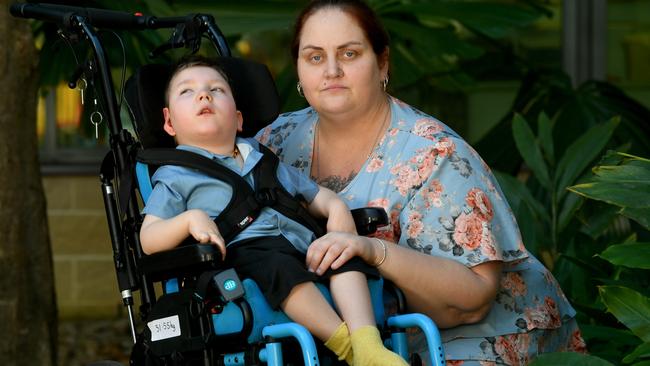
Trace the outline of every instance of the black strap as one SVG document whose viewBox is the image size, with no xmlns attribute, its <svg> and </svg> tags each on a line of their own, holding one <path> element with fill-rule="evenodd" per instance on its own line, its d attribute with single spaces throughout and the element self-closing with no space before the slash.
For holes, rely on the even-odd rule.
<svg viewBox="0 0 650 366">
<path fill-rule="evenodd" d="M 268 148 L 262 144 L 259 144 L 259 149 L 263 156 L 261 161 L 255 168 L 254 175 L 256 198 L 263 206 L 267 206 L 296 221 L 309 229 L 318 237 L 325 234 L 323 227 L 309 213 L 303 204 L 305 198 L 299 197 L 295 197 L 289 193 L 279 181 L 277 177 L 277 170 L 279 163 L 278 157 Z"/>
<path fill-rule="evenodd" d="M 216 179 L 223 181 L 231 186 L 233 193 L 230 201 L 220 214 L 214 220 L 222 236 L 227 243 L 231 240 L 257 218 L 263 207 L 269 207 L 308 228 L 318 237 L 322 236 L 325 232 L 321 225 L 311 216 L 303 205 L 301 199 L 292 195 L 282 186 L 277 177 L 277 168 L 280 161 L 273 152 L 263 145 L 259 143 L 259 150 L 263 155 L 262 159 L 254 169 L 255 190 L 240 176 L 228 168 L 206 157 L 192 152 L 170 148 L 155 148 L 138 151 L 137 160 L 144 163 L 155 165 L 176 165 L 198 170 Z"/>
<path fill-rule="evenodd" d="M 243 178 L 231 170 L 208 158 L 192 152 L 170 148 L 155 148 L 138 151 L 137 160 L 144 163 L 155 165 L 175 165 L 198 170 L 216 179 L 223 181 L 232 187 L 232 196 L 229 203 L 215 220 L 220 233 L 226 242 L 231 240 L 257 217 L 262 207 L 257 202 L 252 188 Z"/>
</svg>

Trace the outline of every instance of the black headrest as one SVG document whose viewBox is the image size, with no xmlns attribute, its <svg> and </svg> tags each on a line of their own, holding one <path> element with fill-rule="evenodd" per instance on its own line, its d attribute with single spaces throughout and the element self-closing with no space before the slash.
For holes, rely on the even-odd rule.
<svg viewBox="0 0 650 366">
<path fill-rule="evenodd" d="M 230 81 L 237 107 L 243 114 L 243 130 L 240 136 L 251 136 L 274 120 L 280 112 L 279 97 L 272 76 L 266 66 L 249 60 L 231 57 L 220 57 L 219 62 Z M 163 130 L 164 120 L 162 110 L 164 106 L 164 93 L 169 80 L 172 67 L 168 65 L 158 64 L 149 64 L 141 67 L 128 79 L 125 88 L 125 96 L 134 118 L 134 127 L 141 143 L 145 147 L 175 147 L 174 139 Z"/>
</svg>

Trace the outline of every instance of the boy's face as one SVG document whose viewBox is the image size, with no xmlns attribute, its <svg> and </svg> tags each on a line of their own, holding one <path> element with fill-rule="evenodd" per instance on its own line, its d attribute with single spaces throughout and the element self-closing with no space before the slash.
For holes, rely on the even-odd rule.
<svg viewBox="0 0 650 366">
<path fill-rule="evenodd" d="M 169 85 L 169 96 L 168 107 L 163 108 L 165 132 L 176 138 L 177 143 L 182 144 L 208 148 L 214 152 L 226 154 L 232 150 L 237 131 L 242 131 L 242 115 L 236 108 L 235 102 L 229 85 L 220 73 L 211 67 L 203 66 L 194 66 L 182 70 L 173 77 Z"/>
</svg>

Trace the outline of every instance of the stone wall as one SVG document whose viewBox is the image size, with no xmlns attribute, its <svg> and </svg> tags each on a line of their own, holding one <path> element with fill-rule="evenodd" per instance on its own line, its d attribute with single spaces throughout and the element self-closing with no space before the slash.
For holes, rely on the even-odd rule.
<svg viewBox="0 0 650 366">
<path fill-rule="evenodd" d="M 79 318 L 102 318 L 120 316 L 124 311 L 117 287 L 112 258 L 112 250 L 98 176 L 45 176 L 43 180 L 47 203 L 47 208 L 54 263 L 56 292 L 60 319 Z"/>
</svg>

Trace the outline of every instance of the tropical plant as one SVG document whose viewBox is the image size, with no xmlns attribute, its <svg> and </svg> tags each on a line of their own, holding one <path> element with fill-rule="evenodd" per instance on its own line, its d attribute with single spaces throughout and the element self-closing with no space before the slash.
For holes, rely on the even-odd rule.
<svg viewBox="0 0 650 366">
<path fill-rule="evenodd" d="M 638 102 L 610 83 L 592 80 L 575 87 L 567 74 L 557 69 L 549 69 L 531 68 L 524 76 L 521 85 L 510 110 L 495 127 L 490 130 L 483 138 L 473 145 L 490 166 L 500 171 L 516 174 L 523 159 L 517 148 L 511 130 L 511 122 L 515 114 L 520 114 L 535 128 L 538 116 L 543 112 L 553 121 L 554 127 L 552 138 L 556 154 L 561 153 L 587 129 L 614 117 L 620 117 L 620 127 L 616 130 L 612 143 L 618 145 L 629 143 L 631 152 L 643 156 L 650 156 L 650 111 Z"/>
<path fill-rule="evenodd" d="M 591 200 L 602 202 L 613 207 L 619 217 L 632 220 L 639 226 L 639 233 L 632 232 L 623 243 L 613 242 L 597 256 L 609 263 L 608 277 L 599 278 L 597 303 L 614 316 L 618 322 L 603 322 L 603 317 L 592 317 L 588 329 L 592 331 L 591 348 L 593 356 L 562 353 L 545 355 L 538 358 L 533 364 L 534 366 L 553 365 L 601 365 L 628 364 L 636 366 L 650 365 L 650 278 L 650 242 L 638 242 L 638 235 L 647 235 L 650 230 L 650 160 L 625 153 L 608 153 L 597 167 L 593 167 L 593 176 L 585 182 L 567 188 L 572 192 Z M 620 323 L 624 325 L 628 329 L 622 329 Z"/>
</svg>

